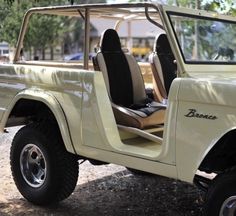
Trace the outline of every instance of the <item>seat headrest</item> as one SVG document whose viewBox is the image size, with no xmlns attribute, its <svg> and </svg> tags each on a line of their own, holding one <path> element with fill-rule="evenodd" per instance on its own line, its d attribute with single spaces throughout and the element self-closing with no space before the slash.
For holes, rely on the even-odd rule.
<svg viewBox="0 0 236 216">
<path fill-rule="evenodd" d="M 154 47 L 154 52 L 158 52 L 156 53 L 162 55 L 165 54 L 172 54 L 172 51 L 167 37 L 166 34 L 162 33 L 163 34 L 158 35 L 155 40 Z"/>
<path fill-rule="evenodd" d="M 121 46 L 120 39 L 117 33 L 114 29 L 106 29 L 101 38 L 100 44 L 101 50 L 101 52 L 111 52 L 122 51 Z"/>
</svg>

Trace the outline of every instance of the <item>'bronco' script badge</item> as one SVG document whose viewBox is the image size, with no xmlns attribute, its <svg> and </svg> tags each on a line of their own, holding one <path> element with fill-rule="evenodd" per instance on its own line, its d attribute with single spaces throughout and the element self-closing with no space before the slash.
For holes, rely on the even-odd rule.
<svg viewBox="0 0 236 216">
<path fill-rule="evenodd" d="M 212 120 L 216 120 L 217 118 L 216 116 L 209 114 L 205 114 L 197 113 L 197 110 L 193 109 L 189 109 L 189 112 L 184 116 L 191 118 L 200 118 Z"/>
</svg>

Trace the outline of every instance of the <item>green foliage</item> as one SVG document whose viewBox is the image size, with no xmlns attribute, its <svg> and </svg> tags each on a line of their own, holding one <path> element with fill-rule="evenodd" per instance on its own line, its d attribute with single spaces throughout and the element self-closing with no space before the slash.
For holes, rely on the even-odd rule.
<svg viewBox="0 0 236 216">
<path fill-rule="evenodd" d="M 191 17 L 180 16 L 176 16 L 172 15 L 171 18 L 173 25 L 175 25 L 176 33 L 178 40 L 186 60 L 195 61 L 214 61 L 218 60 L 227 62 L 234 59 L 234 51 L 236 47 L 236 42 L 235 38 L 236 34 L 236 26 L 234 23 L 226 22 L 215 19 L 203 19 Z"/>
<path fill-rule="evenodd" d="M 10 1 L 0 0 L 2 9 L 5 13 L 1 13 L 1 20 L 2 20 L 0 28 L 0 41 L 4 41 L 8 42 L 11 46 L 15 46 L 17 41 L 18 36 L 20 31 L 22 21 L 25 13 L 29 8 L 37 6 L 45 6 L 51 2 L 49 1 L 40 1 L 40 3 L 35 1 L 35 2 L 29 0 L 21 1 L 21 4 L 17 1 Z M 44 25 L 50 24 L 50 20 L 49 20 L 45 22 L 45 20 L 41 20 L 42 21 L 41 25 L 46 24 Z M 36 35 L 36 34 L 32 34 L 31 40 L 37 40 L 37 37 L 33 36 Z M 38 32 L 37 31 L 37 27 L 36 26 L 34 32 L 37 32 L 37 36 L 38 35 L 42 35 Z M 63 1 L 52 1 L 52 2 L 56 2 L 59 3 Z M 38 19 L 38 24 L 40 21 L 40 19 L 39 21 Z"/>
<path fill-rule="evenodd" d="M 28 31 L 26 35 L 25 42 L 25 47 L 33 46 L 34 47 L 41 48 L 39 47 L 44 48 L 45 45 L 54 45 L 52 44 L 55 40 L 54 39 L 59 37 L 60 34 L 62 34 L 62 27 L 66 28 L 63 23 L 65 22 L 65 18 L 64 17 L 54 16 L 50 16 L 38 15 L 34 14 L 30 20 Z"/>
<path fill-rule="evenodd" d="M 81 46 L 79 43 L 81 39 L 81 34 L 83 26 L 81 19 L 77 19 L 54 16 L 46 16 L 34 15 L 31 20 L 24 43 L 25 49 L 32 50 L 32 46 L 34 50 L 42 50 L 56 45 L 57 44 L 73 44 L 73 46 Z M 0 0 L 0 41 L 7 41 L 11 46 L 15 46 L 17 41 L 24 14 L 30 7 L 42 6 L 78 4 L 97 3 L 106 2 L 106 0 L 35 0 L 26 0 L 22 1 L 18 0 Z M 235 0 L 167 0 L 167 4 L 193 8 L 198 8 L 236 15 L 236 5 Z M 146 0 L 126 0 L 130 2 L 143 2 Z M 191 26 L 187 27 L 191 29 Z"/>
<path fill-rule="evenodd" d="M 220 13 L 236 15 L 236 2 L 233 0 L 205 0 L 201 2 L 201 6 L 202 5 L 204 9 L 214 11 L 216 11 Z"/>
<path fill-rule="evenodd" d="M 132 3 L 133 2 L 145 2 L 145 0 L 129 0 L 128 2 Z"/>
<path fill-rule="evenodd" d="M 5 9 L 5 13 L 3 18 L 2 16 L 2 19 L 0 31 L 0 41 L 4 41 L 8 42 L 11 46 L 14 46 L 16 43 L 20 29 L 23 16 L 25 11 L 28 9 L 29 3 L 27 3 L 23 2 L 20 6 L 20 8 L 18 4 L 14 3 L 13 2 L 11 6 L 4 1 L 2 5 Z"/>
<path fill-rule="evenodd" d="M 82 22 L 80 19 L 74 20 L 70 18 L 55 16 L 34 15 L 30 18 L 30 22 L 24 42 L 24 50 L 31 50 L 41 50 L 43 53 L 46 48 L 51 48 L 57 45 L 54 43 L 61 43 L 70 37 L 78 39 L 80 35 L 82 27 Z M 105 2 L 105 0 L 73 0 L 75 1 L 67 0 L 26 0 L 22 1 L 16 0 L 0 0 L 0 42 L 5 41 L 9 43 L 11 47 L 15 47 L 16 45 L 21 26 L 22 21 L 24 15 L 27 10 L 33 7 L 47 6 L 60 5 L 69 5 L 73 3 L 76 4 L 98 3 Z M 75 32 L 75 36 L 71 35 L 69 27 L 72 22 L 76 30 Z"/>
<path fill-rule="evenodd" d="M 171 5 L 175 5 L 185 7 L 193 8 L 197 8 L 206 10 L 215 11 L 219 13 L 227 14 L 236 15 L 236 4 L 235 0 L 167 0 L 167 3 Z"/>
</svg>

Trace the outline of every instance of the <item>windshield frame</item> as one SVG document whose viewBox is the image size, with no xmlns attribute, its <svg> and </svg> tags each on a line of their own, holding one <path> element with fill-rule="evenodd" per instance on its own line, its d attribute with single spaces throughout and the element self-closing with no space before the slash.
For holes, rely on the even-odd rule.
<svg viewBox="0 0 236 216">
<path fill-rule="evenodd" d="M 175 16 L 182 17 L 192 18 L 196 20 L 206 20 L 220 22 L 234 24 L 236 27 L 236 21 L 234 20 L 230 20 L 226 19 L 218 18 L 218 16 L 214 17 L 204 16 L 200 14 L 198 15 L 194 14 L 184 13 L 172 11 L 166 11 L 169 22 L 175 37 L 176 41 L 178 45 L 179 50 L 182 56 L 182 58 L 185 64 L 194 65 L 236 65 L 236 50 L 234 50 L 235 52 L 235 59 L 230 61 L 213 61 L 193 60 L 192 61 L 187 59 L 184 53 L 180 44 L 178 36 L 172 21 L 171 16 Z"/>
</svg>

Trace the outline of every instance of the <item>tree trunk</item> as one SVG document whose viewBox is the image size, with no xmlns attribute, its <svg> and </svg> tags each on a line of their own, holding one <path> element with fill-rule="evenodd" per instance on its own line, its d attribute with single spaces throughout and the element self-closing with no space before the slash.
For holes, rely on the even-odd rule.
<svg viewBox="0 0 236 216">
<path fill-rule="evenodd" d="M 53 60 L 54 60 L 54 49 L 52 45 L 50 47 L 50 59 Z"/>
<path fill-rule="evenodd" d="M 196 9 L 201 9 L 201 7 L 200 0 L 196 0 L 196 4 L 195 2 L 196 6 Z"/>
<path fill-rule="evenodd" d="M 45 60 L 45 48 L 43 47 L 41 51 L 42 51 L 42 60 Z"/>
</svg>

